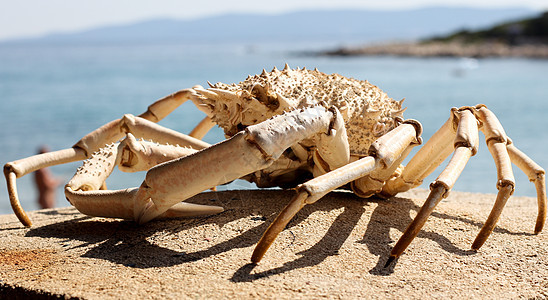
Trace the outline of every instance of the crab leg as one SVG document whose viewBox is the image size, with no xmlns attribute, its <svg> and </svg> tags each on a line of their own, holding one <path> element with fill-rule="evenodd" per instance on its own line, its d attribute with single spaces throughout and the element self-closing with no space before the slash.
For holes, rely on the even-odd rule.
<svg viewBox="0 0 548 300">
<path fill-rule="evenodd" d="M 37 170 L 42 168 L 64 163 L 69 163 L 87 158 L 84 150 L 79 148 L 70 148 L 36 155 L 23 159 L 8 163 L 4 167 L 4 174 L 6 179 L 10 203 L 14 212 L 23 225 L 27 227 L 32 226 L 32 222 L 21 206 L 17 192 L 16 179 Z"/>
<path fill-rule="evenodd" d="M 454 150 L 451 144 L 455 137 L 455 131 L 458 120 L 455 119 L 456 108 L 454 108 L 449 119 L 444 124 L 418 151 L 404 168 L 401 175 L 392 179 L 387 181 L 382 190 L 381 194 L 385 197 L 390 197 L 413 188 L 422 184 L 423 180 L 435 170 Z"/>
<path fill-rule="evenodd" d="M 138 138 L 152 138 L 156 143 L 175 145 L 188 146 L 198 150 L 211 146 L 209 144 L 199 139 L 162 126 L 153 122 L 140 117 L 137 117 L 130 114 L 125 114 L 120 121 L 119 130 L 122 134 L 122 137 L 126 133 L 131 133 Z M 115 141 L 105 140 L 98 144 L 102 146 Z"/>
<path fill-rule="evenodd" d="M 453 155 L 447 166 L 434 182 L 430 185 L 431 191 L 428 197 L 415 218 L 407 228 L 394 247 L 385 266 L 387 266 L 401 255 L 411 242 L 418 234 L 428 218 L 436 206 L 442 199 L 447 197 L 450 190 L 460 175 L 471 156 L 477 154 L 478 144 L 478 125 L 475 117 L 469 108 L 464 108 L 457 112 L 459 116 L 459 120 L 456 137 L 454 142 L 455 150 Z"/>
<path fill-rule="evenodd" d="M 16 179 L 42 168 L 82 160 L 86 158 L 106 143 L 100 144 L 105 141 L 115 141 L 121 138 L 123 134 L 120 129 L 120 119 L 108 123 L 88 134 L 75 145 L 71 148 L 35 155 L 30 157 L 7 163 L 4 167 L 4 173 L 7 181 L 9 198 L 13 211 L 24 226 L 29 227 L 33 224 L 24 211 L 20 204 L 16 186 Z"/>
<path fill-rule="evenodd" d="M 507 148 L 508 152 L 513 163 L 521 169 L 535 185 L 537 193 L 538 213 L 534 233 L 537 234 L 541 232 L 545 223 L 547 212 L 547 202 L 545 178 L 545 170 L 542 168 L 526 155 L 517 148 L 509 141 Z"/>
<path fill-rule="evenodd" d="M 486 142 L 495 162 L 497 169 L 497 178 L 498 176 L 497 187 L 499 190 L 495 204 L 488 218 L 478 234 L 472 245 L 472 249 L 476 250 L 480 248 L 493 230 L 498 220 L 507 201 L 514 191 L 515 182 L 512 170 L 510 158 L 507 149 L 507 137 L 502 126 L 494 114 L 484 106 L 478 106 L 478 116 L 483 125 L 481 129 L 485 136 Z"/>
<path fill-rule="evenodd" d="M 7 163 L 4 167 L 4 174 L 6 178 L 10 203 L 14 212 L 23 225 L 28 227 L 32 226 L 32 223 L 21 206 L 17 192 L 16 179 L 42 168 L 82 160 L 90 156 L 94 152 L 99 150 L 99 147 L 120 139 L 124 135 L 122 128 L 134 131 L 140 136 L 152 136 L 160 140 L 160 142 L 190 146 L 195 149 L 201 149 L 210 145 L 202 141 L 166 128 L 141 118 L 127 115 L 121 119 L 113 121 L 101 127 L 87 135 L 83 138 L 72 148 L 45 153 L 36 155 L 23 159 Z"/>
<path fill-rule="evenodd" d="M 96 152 L 88 159 L 84 161 L 83 166 L 78 169 L 74 177 L 66 184 L 74 190 L 81 190 L 86 191 L 95 190 L 99 190 L 113 170 L 115 166 L 119 166 L 120 170 L 127 172 L 132 172 L 145 171 L 157 165 L 170 160 L 186 156 L 199 151 L 192 148 L 160 144 L 143 140 L 139 141 L 129 132 L 126 138 L 120 143 L 114 143 L 107 145 Z"/>
<path fill-rule="evenodd" d="M 395 164 L 400 164 L 402 153 L 408 153 L 409 149 L 419 143 L 420 137 L 416 134 L 421 132 L 420 123 L 410 120 L 399 126 L 377 140 L 372 146 L 370 151 L 370 155 L 354 162 L 341 167 L 298 186 L 296 195 L 268 228 L 258 243 L 254 251 L 251 259 L 253 263 L 258 263 L 262 258 L 279 233 L 282 231 L 289 222 L 305 205 L 314 203 L 331 191 L 352 181 L 362 177 L 374 171 L 390 169 Z"/>
<path fill-rule="evenodd" d="M 196 149 L 200 149 L 210 146 L 207 143 L 155 124 L 178 106 L 196 94 L 192 89 L 186 89 L 178 92 L 157 101 L 150 106 L 146 112 L 137 117 L 127 115 L 122 118 L 110 122 L 102 126 L 85 136 L 71 148 L 36 155 L 8 163 L 4 167 L 4 172 L 8 188 L 8 194 L 13 211 L 24 226 L 31 227 L 32 223 L 21 206 L 17 192 L 16 179 L 42 168 L 81 160 L 85 159 L 105 145 L 118 141 L 129 131 L 135 130 L 138 137 L 149 136 L 164 138 L 166 142 L 173 144 L 189 145 Z"/>
<path fill-rule="evenodd" d="M 188 100 L 193 98 L 197 96 L 193 88 L 191 89 L 187 89 L 181 90 L 158 100 L 149 106 L 146 112 L 142 113 L 139 117 L 143 118 L 156 123 L 163 119 L 178 107 L 182 104 Z M 200 86 L 196 86 L 194 87 L 203 88 Z"/>
<path fill-rule="evenodd" d="M 227 140 L 205 149 L 193 155 L 172 161 L 152 168 L 148 173 L 136 196 L 135 205 L 135 219 L 140 223 L 146 222 L 160 215 L 173 205 L 207 189 L 233 180 L 267 167 L 280 157 L 287 148 L 305 139 L 326 135 L 332 136 L 337 138 L 330 140 L 335 148 L 345 149 L 329 155 L 321 154 L 322 160 L 331 170 L 348 163 L 349 155 L 347 138 L 342 117 L 336 109 L 330 110 L 318 106 L 279 115 L 256 125 L 250 126 Z"/>
<path fill-rule="evenodd" d="M 207 133 L 210 129 L 214 127 L 215 124 L 210 117 L 205 117 L 189 134 L 189 136 L 196 138 L 201 140 Z"/>
</svg>

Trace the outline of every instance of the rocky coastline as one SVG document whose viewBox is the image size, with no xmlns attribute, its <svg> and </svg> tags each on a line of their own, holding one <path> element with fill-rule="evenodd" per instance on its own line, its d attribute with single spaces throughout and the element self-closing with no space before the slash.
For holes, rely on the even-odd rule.
<svg viewBox="0 0 548 300">
<path fill-rule="evenodd" d="M 330 56 L 383 56 L 422 57 L 459 57 L 490 58 L 517 57 L 539 59 L 548 59 L 548 45 L 542 44 L 534 44 L 512 45 L 494 42 L 474 43 L 450 42 L 411 42 L 407 43 L 395 43 L 349 47 L 341 47 L 336 49 L 318 52 L 319 55 Z"/>
</svg>

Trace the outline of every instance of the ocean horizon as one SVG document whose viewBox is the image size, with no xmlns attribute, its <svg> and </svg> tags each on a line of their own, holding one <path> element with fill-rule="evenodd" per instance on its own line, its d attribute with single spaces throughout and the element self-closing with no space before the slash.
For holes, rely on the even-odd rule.
<svg viewBox="0 0 548 300">
<path fill-rule="evenodd" d="M 463 58 L 413 58 L 386 56 L 356 57 L 335 57 L 307 56 L 295 54 L 308 46 L 253 44 L 224 43 L 182 44 L 72 45 L 68 46 L 0 45 L 0 94 L 2 106 L 0 160 L 3 164 L 35 154 L 41 145 L 46 145 L 52 150 L 69 148 L 86 134 L 100 126 L 127 113 L 137 115 L 145 111 L 148 105 L 156 100 L 174 92 L 197 84 L 207 86 L 207 81 L 229 83 L 241 81 L 251 74 L 259 74 L 263 69 L 282 68 L 287 63 L 292 67 L 317 68 L 324 73 L 333 73 L 368 81 L 380 87 L 391 97 L 397 100 L 405 98 L 404 106 L 408 107 L 404 117 L 420 120 L 424 129 L 423 137 L 425 141 L 449 118 L 450 108 L 484 103 L 497 115 L 514 144 L 544 168 L 548 167 L 548 159 L 545 153 L 548 148 L 548 117 L 548 60 L 513 58 L 482 59 L 474 60 Z M 473 157 L 453 189 L 466 192 L 496 193 L 496 168 L 481 134 L 479 154 Z M 159 124 L 184 133 L 188 132 L 205 116 L 189 102 L 184 104 Z M 26 210 L 38 209 L 32 173 L 17 180 L 21 203 Z M 145 173 L 124 174 L 116 170 L 107 181 L 108 188 L 115 189 L 139 186 Z M 514 167 L 516 182 L 515 195 L 535 197 L 535 188 L 518 168 Z M 67 182 L 81 162 L 51 167 L 55 176 Z M 5 181 L 2 180 L 0 196 L 0 214 L 11 213 Z M 220 129 L 215 128 L 203 139 L 210 144 L 225 139 Z M 219 189 L 255 188 L 240 180 Z M 61 185 L 57 192 L 57 206 L 69 206 L 64 198 Z M 424 189 L 442 171 L 439 167 L 423 184 Z"/>
</svg>

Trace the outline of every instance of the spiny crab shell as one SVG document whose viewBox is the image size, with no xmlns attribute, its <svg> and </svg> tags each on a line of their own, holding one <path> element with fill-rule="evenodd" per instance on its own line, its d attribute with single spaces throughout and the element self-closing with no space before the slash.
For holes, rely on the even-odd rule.
<svg viewBox="0 0 548 300">
<path fill-rule="evenodd" d="M 230 137 L 248 126 L 259 123 L 279 114 L 301 108 L 316 105 L 321 105 L 325 107 L 337 107 L 343 117 L 348 137 L 351 156 L 363 157 L 368 154 L 369 146 L 379 137 L 385 134 L 396 126 L 396 118 L 403 117 L 402 101 L 396 101 L 386 95 L 382 90 L 368 82 L 345 77 L 337 74 L 326 74 L 317 70 L 297 69 L 291 69 L 287 66 L 281 71 L 275 68 L 270 73 L 263 70 L 262 74 L 250 76 L 245 80 L 237 84 L 226 84 L 222 83 L 210 84 L 211 88 L 218 91 L 228 91 L 225 101 L 220 101 L 209 98 L 205 90 L 197 89 L 200 95 L 200 102 L 197 106 L 209 116 L 224 130 L 226 136 Z"/>
</svg>

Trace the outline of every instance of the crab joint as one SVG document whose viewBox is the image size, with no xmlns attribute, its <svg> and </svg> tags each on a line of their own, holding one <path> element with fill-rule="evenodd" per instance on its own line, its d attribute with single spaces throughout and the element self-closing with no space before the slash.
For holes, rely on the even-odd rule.
<svg viewBox="0 0 548 300">
<path fill-rule="evenodd" d="M 422 128 L 419 122 L 414 120 L 406 120 L 390 132 L 373 143 L 370 149 L 370 155 L 378 159 L 382 167 L 368 175 L 358 179 L 352 182 L 352 189 L 358 196 L 366 198 L 381 192 L 387 180 L 394 174 L 396 170 L 414 147 L 422 142 L 420 135 Z M 383 197 L 389 195 L 383 194 Z"/>
<path fill-rule="evenodd" d="M 186 156 L 197 152 L 198 150 L 190 148 L 170 145 L 162 145 L 154 142 L 144 141 L 145 140 L 137 141 L 132 134 L 128 133 L 127 138 L 120 144 L 121 158 L 119 169 L 125 172 L 130 172 L 145 171 L 161 163 L 174 159 Z"/>
</svg>

